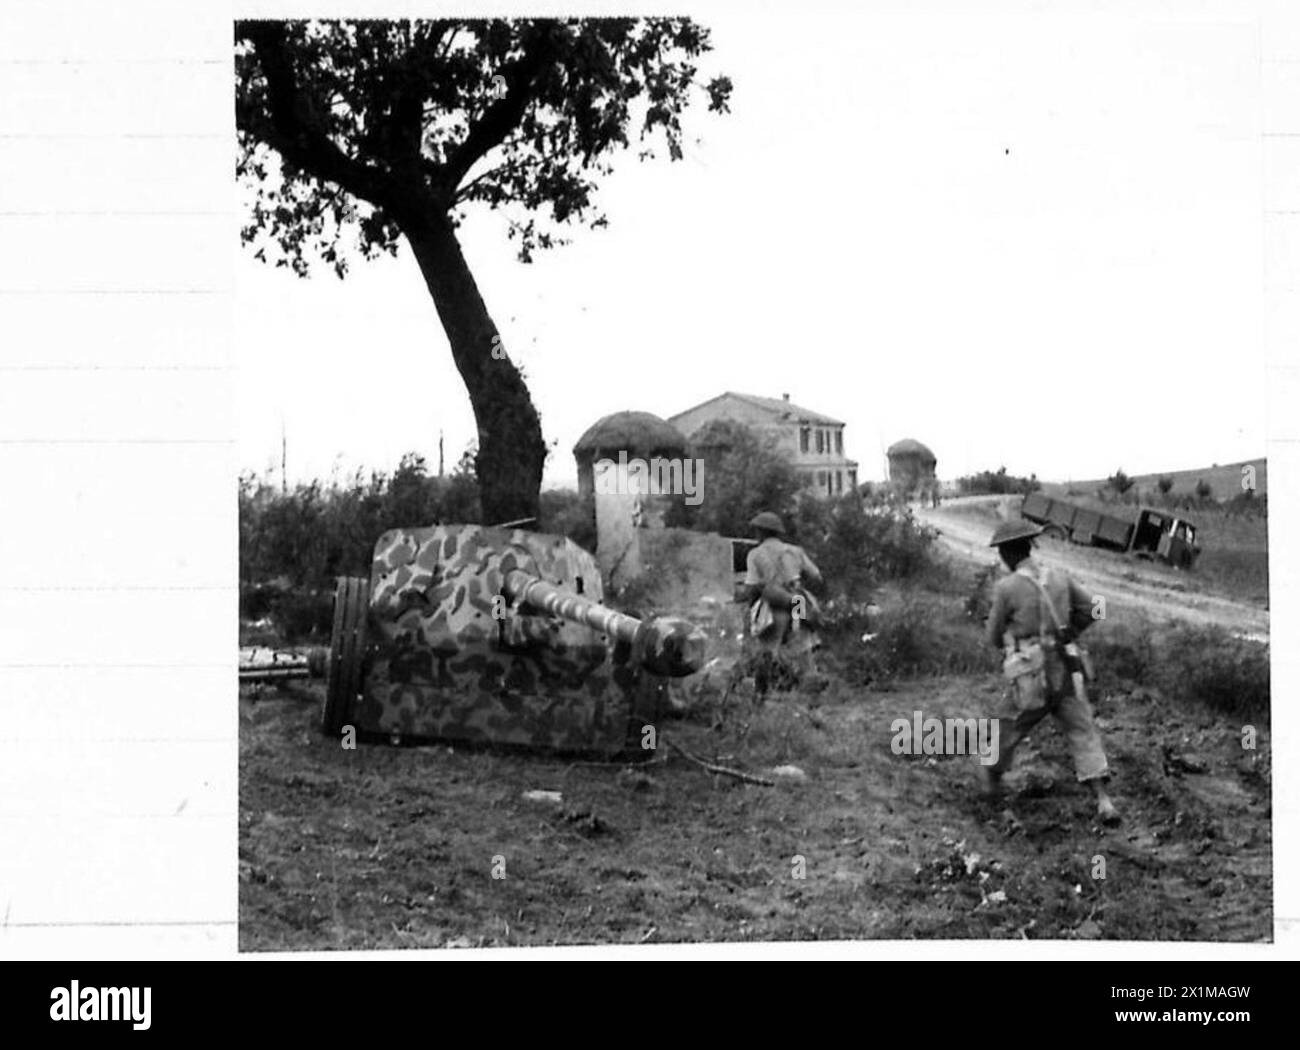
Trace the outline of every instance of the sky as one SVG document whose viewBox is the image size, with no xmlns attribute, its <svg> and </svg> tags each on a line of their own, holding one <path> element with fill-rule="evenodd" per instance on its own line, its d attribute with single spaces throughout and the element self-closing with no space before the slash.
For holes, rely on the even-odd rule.
<svg viewBox="0 0 1300 1050">
<path fill-rule="evenodd" d="M 463 246 L 508 352 L 524 369 L 550 447 L 544 486 L 575 486 L 572 445 L 596 418 L 628 408 L 669 416 L 726 390 L 781 397 L 846 421 L 845 448 L 865 481 L 883 476 L 883 447 L 910 436 L 934 449 L 941 478 L 998 467 L 1055 481 L 1192 468 L 1265 454 L 1259 38 L 1248 6 L 1155 4 L 1041 9 L 1022 4 L 994 9 L 782 6 L 696 15 L 714 34 L 704 71 L 733 78 L 732 113 L 719 116 L 699 105 L 687 119 L 687 158 L 677 163 L 621 157 L 598 195 L 608 228 L 571 231 L 572 243 L 519 264 L 497 215 L 469 213 Z M 398 258 L 358 264 L 343 282 L 323 268 L 305 281 L 240 253 L 234 285 L 240 464 L 250 470 L 278 469 L 283 427 L 290 481 L 393 466 L 410 450 L 436 465 L 441 431 L 449 469 L 476 434 L 468 399 L 416 266 L 404 248 Z"/>
</svg>

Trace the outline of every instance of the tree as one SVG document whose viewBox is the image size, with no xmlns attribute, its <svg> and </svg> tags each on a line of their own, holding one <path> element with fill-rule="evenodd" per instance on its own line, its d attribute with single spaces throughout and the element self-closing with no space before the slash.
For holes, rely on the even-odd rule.
<svg viewBox="0 0 1300 1050">
<path fill-rule="evenodd" d="M 1168 495 L 1172 490 L 1174 483 L 1173 477 L 1166 475 L 1159 477 L 1157 484 L 1159 492 L 1163 495 Z"/>
<path fill-rule="evenodd" d="M 702 500 L 696 507 L 674 503 L 666 518 L 667 525 L 684 525 L 733 537 L 747 537 L 751 532 L 749 521 L 760 511 L 767 510 L 787 516 L 803 484 L 791 462 L 776 446 L 775 441 L 741 423 L 729 420 L 716 420 L 706 425 L 691 438 L 691 445 L 701 464 Z"/>
<path fill-rule="evenodd" d="M 598 177 L 609 174 L 612 154 L 638 137 L 643 159 L 662 141 L 673 160 L 681 159 L 682 115 L 698 90 L 712 111 L 726 112 L 732 84 L 723 76 L 701 83 L 695 61 L 710 49 L 708 31 L 685 19 L 594 19 L 588 20 L 280 22 L 236 22 L 236 122 L 240 150 L 236 174 L 255 190 L 255 202 L 241 238 L 265 262 L 268 247 L 278 249 L 277 263 L 305 276 L 316 259 L 344 277 L 350 256 L 343 236 L 350 233 L 362 258 L 393 254 L 404 237 L 423 275 L 473 407 L 478 431 L 477 471 L 486 521 L 511 520 L 535 515 L 546 449 L 539 418 L 521 373 L 508 356 L 460 247 L 457 230 L 469 206 L 504 209 L 521 261 L 530 261 L 535 251 L 560 243 L 556 229 L 567 224 L 605 225 L 593 199 Z"/>
<path fill-rule="evenodd" d="M 1117 469 L 1116 473 L 1107 479 L 1108 486 L 1115 492 L 1121 496 L 1125 493 L 1133 486 L 1134 482 L 1129 476 L 1124 473 L 1122 469 Z"/>
</svg>

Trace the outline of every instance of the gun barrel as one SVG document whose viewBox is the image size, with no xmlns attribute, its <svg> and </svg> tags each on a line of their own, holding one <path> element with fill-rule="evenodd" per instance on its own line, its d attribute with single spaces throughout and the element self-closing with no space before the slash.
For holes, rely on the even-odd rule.
<svg viewBox="0 0 1300 1050">
<path fill-rule="evenodd" d="M 525 602 L 567 620 L 580 623 L 625 642 L 633 642 L 642 623 L 639 619 L 606 607 L 582 596 L 559 588 L 521 570 L 512 570 L 505 578 L 505 591 L 510 598 Z"/>
<path fill-rule="evenodd" d="M 582 596 L 564 590 L 521 570 L 513 570 L 505 576 L 504 589 L 508 597 L 529 604 L 561 618 L 582 624 L 633 646 L 642 665 L 653 673 L 682 678 L 699 670 L 705 661 L 706 639 L 702 631 L 685 620 L 667 617 L 644 621 L 609 608 Z"/>
</svg>

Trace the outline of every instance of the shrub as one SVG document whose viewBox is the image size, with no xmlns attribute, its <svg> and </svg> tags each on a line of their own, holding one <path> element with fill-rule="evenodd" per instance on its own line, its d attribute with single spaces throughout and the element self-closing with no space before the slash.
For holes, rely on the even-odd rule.
<svg viewBox="0 0 1300 1050">
<path fill-rule="evenodd" d="M 1122 495 L 1128 491 L 1134 484 L 1133 480 L 1124 473 L 1122 469 L 1118 469 L 1114 475 L 1110 476 L 1107 480 L 1107 486 L 1117 494 Z"/>
<path fill-rule="evenodd" d="M 1158 630 L 1143 617 L 1123 624 L 1107 622 L 1086 633 L 1082 640 L 1094 658 L 1102 688 L 1113 689 L 1137 685 L 1155 687 L 1170 698 L 1201 702 L 1217 711 L 1237 717 L 1266 717 L 1270 708 L 1269 647 L 1237 637 L 1222 627 L 1181 625 Z"/>
<path fill-rule="evenodd" d="M 845 646 L 845 673 L 848 680 L 863 684 L 882 679 L 994 671 L 997 667 L 996 652 L 983 643 L 981 630 L 969 621 L 957 601 L 920 590 L 904 592 L 898 603 L 884 607 L 877 636 L 869 642 Z"/>
<path fill-rule="evenodd" d="M 1236 495 L 1232 499 L 1221 505 L 1227 516 L 1234 518 L 1257 519 L 1267 519 L 1268 501 L 1267 494 L 1257 496 L 1252 490 L 1247 490 Z"/>
<path fill-rule="evenodd" d="M 1174 484 L 1174 479 L 1170 476 L 1165 475 L 1159 478 L 1157 482 L 1157 488 L 1161 495 L 1166 495 L 1170 493 Z"/>
<path fill-rule="evenodd" d="M 1171 631 L 1162 645 L 1158 682 L 1163 691 L 1172 696 L 1195 700 L 1228 715 L 1246 717 L 1267 717 L 1270 707 L 1270 667 L 1268 646 L 1236 637 L 1222 628 L 1211 626 L 1182 626 Z"/>
<path fill-rule="evenodd" d="M 965 495 L 986 495 L 1025 494 L 1040 490 L 1041 484 L 1034 473 L 1027 477 L 1020 477 L 1008 474 L 1004 465 L 995 472 L 985 471 L 958 478 L 957 485 L 960 492 Z"/>
<path fill-rule="evenodd" d="M 803 484 L 793 466 L 771 438 L 738 422 L 722 420 L 705 425 L 692 439 L 693 454 L 703 461 L 702 501 L 694 506 L 675 502 L 666 515 L 666 524 L 720 533 L 725 536 L 744 537 L 750 534 L 749 522 L 758 511 L 768 510 L 784 515 L 788 514 Z"/>
<path fill-rule="evenodd" d="M 820 570 L 826 583 L 826 598 L 865 602 L 876 587 L 886 580 L 910 580 L 939 574 L 933 552 L 935 531 L 917 522 L 909 508 L 879 504 L 866 505 L 851 497 L 832 501 L 808 496 L 801 499 L 791 519 L 792 539 L 802 545 Z"/>
<path fill-rule="evenodd" d="M 349 482 L 313 480 L 284 491 L 265 477 L 247 474 L 239 478 L 238 504 L 241 583 L 253 584 L 280 579 L 286 587 L 332 592 L 336 575 L 367 575 L 374 543 L 383 532 L 394 527 L 453 522 L 474 522 L 480 519 L 477 482 L 474 476 L 472 452 L 468 452 L 450 477 L 428 477 L 424 459 L 416 454 L 405 455 L 393 475 L 357 472 Z"/>
<path fill-rule="evenodd" d="M 596 541 L 594 495 L 583 499 L 576 491 L 568 489 L 542 491 L 539 496 L 539 531 L 566 536 L 585 549 L 595 551 Z"/>
<path fill-rule="evenodd" d="M 1146 618 L 1139 618 L 1123 624 L 1108 620 L 1086 632 L 1080 639 L 1094 659 L 1100 685 L 1107 689 L 1116 689 L 1135 684 L 1153 684 L 1152 675 L 1156 662 L 1153 625 Z"/>
<path fill-rule="evenodd" d="M 1213 489 L 1211 485 L 1203 479 L 1199 479 L 1194 490 L 1196 497 L 1200 500 L 1209 500 L 1213 495 Z"/>
</svg>

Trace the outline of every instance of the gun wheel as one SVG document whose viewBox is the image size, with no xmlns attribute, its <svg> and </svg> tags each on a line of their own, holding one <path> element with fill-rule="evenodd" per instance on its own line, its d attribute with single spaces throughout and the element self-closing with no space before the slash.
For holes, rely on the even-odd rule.
<svg viewBox="0 0 1300 1050">
<path fill-rule="evenodd" d="M 326 695 L 322 713 L 321 729 L 326 735 L 337 736 L 351 715 L 354 703 L 362 688 L 363 664 L 366 651 L 367 620 L 369 601 L 369 580 L 361 578 L 341 576 L 337 582 L 327 676 Z"/>
<path fill-rule="evenodd" d="M 1044 538 L 1059 542 L 1065 542 L 1068 538 L 1066 531 L 1062 526 L 1056 525 L 1048 525 L 1043 530 L 1042 535 Z"/>
</svg>

